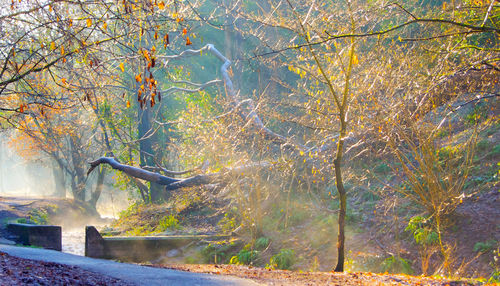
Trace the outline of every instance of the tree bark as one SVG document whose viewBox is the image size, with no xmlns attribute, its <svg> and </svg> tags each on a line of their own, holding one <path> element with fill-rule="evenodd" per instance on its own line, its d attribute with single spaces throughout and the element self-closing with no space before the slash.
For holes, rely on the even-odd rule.
<svg viewBox="0 0 500 286">
<path fill-rule="evenodd" d="M 209 184 L 226 180 L 229 176 L 242 175 L 250 170 L 266 168 L 272 168 L 273 164 L 266 162 L 253 163 L 230 168 L 225 168 L 222 172 L 207 174 L 201 174 L 183 179 L 178 179 L 165 176 L 136 167 L 134 167 L 119 163 L 115 158 L 107 157 L 102 157 L 88 164 L 91 166 L 88 171 L 87 175 L 91 173 L 95 168 L 102 164 L 108 164 L 114 169 L 121 171 L 130 176 L 135 178 L 144 180 L 165 186 L 165 190 L 172 190 L 189 187 L 192 187 Z"/>
</svg>

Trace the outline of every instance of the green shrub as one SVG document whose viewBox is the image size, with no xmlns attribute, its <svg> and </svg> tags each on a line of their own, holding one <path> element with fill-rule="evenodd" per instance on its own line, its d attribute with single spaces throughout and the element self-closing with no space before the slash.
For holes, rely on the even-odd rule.
<svg viewBox="0 0 500 286">
<path fill-rule="evenodd" d="M 164 216 L 159 222 L 157 228 L 160 232 L 173 229 L 180 229 L 180 227 L 178 219 L 173 215 L 167 215 L 169 216 Z"/>
<path fill-rule="evenodd" d="M 270 260 L 270 263 L 265 267 L 272 269 L 290 269 L 293 265 L 295 262 L 295 254 L 294 250 L 290 249 L 281 249 L 279 253 L 272 256 Z"/>
<path fill-rule="evenodd" d="M 255 248 L 258 250 L 262 250 L 266 248 L 269 244 L 270 241 L 269 238 L 265 237 L 259 237 L 255 242 Z"/>
<path fill-rule="evenodd" d="M 477 252 L 485 253 L 490 251 L 496 246 L 497 242 L 495 239 L 490 239 L 490 240 L 483 242 L 476 242 L 473 248 L 474 251 Z"/>
<path fill-rule="evenodd" d="M 212 242 L 202 249 L 201 253 L 203 257 L 205 263 L 228 263 L 229 258 L 231 254 L 235 252 L 235 249 L 238 249 L 238 247 L 241 247 L 241 242 L 237 241 L 218 241 L 216 242 Z"/>
<path fill-rule="evenodd" d="M 23 224 L 27 223 L 27 219 L 25 218 L 18 218 L 16 221 L 16 223 L 25 223 Z"/>
<path fill-rule="evenodd" d="M 434 244 L 438 242 L 438 235 L 436 231 L 434 231 L 430 225 L 430 221 L 422 216 L 416 216 L 411 218 L 405 230 L 406 231 L 410 231 L 413 235 L 414 239 L 417 244 L 423 245 L 427 245 Z"/>
<path fill-rule="evenodd" d="M 229 263 L 232 264 L 241 264 L 250 265 L 254 263 L 257 260 L 258 256 L 258 251 L 254 250 L 251 249 L 250 245 L 246 245 L 243 249 L 241 249 L 237 255 L 232 257 L 231 258 Z"/>
<path fill-rule="evenodd" d="M 48 215 L 48 211 L 45 209 L 34 209 L 29 212 L 29 222 L 37 225 L 47 225 L 49 221 Z"/>
<path fill-rule="evenodd" d="M 398 256 L 391 256 L 387 258 L 382 262 L 382 271 L 392 273 L 396 273 L 413 274 L 413 270 L 410 263 L 404 259 Z"/>
</svg>

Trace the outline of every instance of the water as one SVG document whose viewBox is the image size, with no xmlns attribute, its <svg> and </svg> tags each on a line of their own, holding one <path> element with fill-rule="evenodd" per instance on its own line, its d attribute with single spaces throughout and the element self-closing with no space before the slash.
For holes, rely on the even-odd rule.
<svg viewBox="0 0 500 286">
<path fill-rule="evenodd" d="M 73 254 L 77 255 L 84 256 L 85 246 L 85 231 L 83 227 L 81 230 L 77 230 L 65 231 L 62 232 L 62 252 Z"/>
</svg>

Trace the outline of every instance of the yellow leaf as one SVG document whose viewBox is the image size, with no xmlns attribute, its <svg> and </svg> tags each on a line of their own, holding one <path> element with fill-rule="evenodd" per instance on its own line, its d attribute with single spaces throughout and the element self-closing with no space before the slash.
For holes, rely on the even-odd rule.
<svg viewBox="0 0 500 286">
<path fill-rule="evenodd" d="M 353 58 L 353 64 L 355 65 L 359 63 L 356 53 L 355 55 L 354 53 Z"/>
<path fill-rule="evenodd" d="M 120 63 L 119 68 L 120 66 L 121 71 L 124 72 L 124 63 L 122 63 L 124 62 Z"/>
<path fill-rule="evenodd" d="M 55 50 L 56 46 L 55 48 L 55 43 L 53 42 L 51 42 L 50 47 L 51 50 Z"/>
<path fill-rule="evenodd" d="M 158 2 L 158 7 L 161 11 L 162 10 L 165 8 L 165 4 L 162 0 L 159 4 Z"/>
<path fill-rule="evenodd" d="M 130 104 L 131 105 L 129 100 L 127 100 L 127 108 L 130 108 Z"/>
<path fill-rule="evenodd" d="M 60 52 L 62 56 L 63 55 L 65 54 L 64 46 L 61 46 Z"/>
<path fill-rule="evenodd" d="M 446 10 L 447 4 L 446 2 L 443 2 L 442 7 L 443 10 Z"/>
<path fill-rule="evenodd" d="M 107 30 L 107 24 L 105 21 L 103 24 L 103 29 L 106 30 Z"/>
<path fill-rule="evenodd" d="M 91 27 L 92 23 L 92 20 L 89 18 L 87 18 L 86 21 L 87 27 Z"/>
<path fill-rule="evenodd" d="M 67 83 L 65 78 L 61 78 L 61 82 L 64 84 L 66 84 Z"/>
</svg>

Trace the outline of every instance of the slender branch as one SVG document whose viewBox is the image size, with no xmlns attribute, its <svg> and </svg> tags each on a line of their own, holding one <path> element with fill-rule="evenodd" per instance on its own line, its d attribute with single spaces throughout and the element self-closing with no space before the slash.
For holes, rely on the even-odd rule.
<svg viewBox="0 0 500 286">
<path fill-rule="evenodd" d="M 318 41 L 295 45 L 275 50 L 268 52 L 255 55 L 251 58 L 263 57 L 269 55 L 281 53 L 285 51 L 299 49 L 305 47 L 314 46 L 330 42 L 333 40 L 347 38 L 363 38 L 367 37 L 380 36 L 400 29 L 413 24 L 425 22 L 446 24 L 470 29 L 469 33 L 476 32 L 493 32 L 500 35 L 500 29 L 492 27 L 476 26 L 444 19 L 413 19 L 385 30 L 377 31 L 366 33 L 355 33 L 335 35 L 325 32 L 329 36 L 319 41 Z"/>
<path fill-rule="evenodd" d="M 208 87 L 219 83 L 223 81 L 219 80 L 214 80 L 201 84 L 189 83 L 196 86 L 198 86 L 198 88 L 194 89 L 183 88 L 179 87 L 171 87 L 165 90 L 161 91 L 163 93 L 166 95 L 176 92 L 180 92 L 195 93 L 203 90 Z"/>
<path fill-rule="evenodd" d="M 496 94 L 492 94 L 481 96 L 475 96 L 477 97 L 473 99 L 459 105 L 455 107 L 453 107 L 452 112 L 456 112 L 459 109 L 469 104 L 482 100 L 486 99 L 500 96 L 500 93 L 494 93 Z"/>
</svg>

